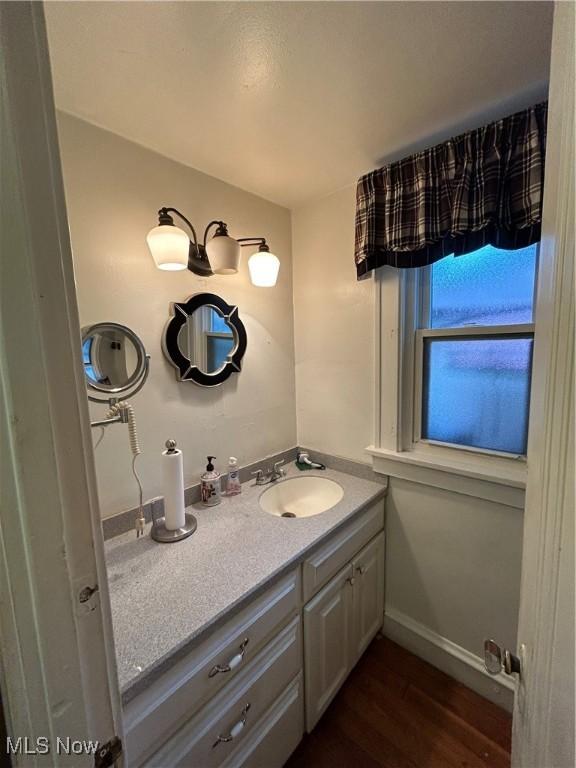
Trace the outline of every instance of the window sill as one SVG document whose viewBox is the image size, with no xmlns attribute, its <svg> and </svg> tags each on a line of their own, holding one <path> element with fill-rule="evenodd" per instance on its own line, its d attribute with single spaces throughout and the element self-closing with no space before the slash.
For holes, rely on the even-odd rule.
<svg viewBox="0 0 576 768">
<path fill-rule="evenodd" d="M 444 457 L 433 457 L 412 451 L 399 452 L 387 449 L 370 446 L 366 450 L 372 457 L 374 471 L 378 473 L 491 501 L 520 509 L 524 509 L 524 496 L 526 481 L 526 464 L 503 458 L 504 465 L 491 461 L 486 461 L 483 457 L 476 455 L 468 460 L 448 460 Z"/>
</svg>

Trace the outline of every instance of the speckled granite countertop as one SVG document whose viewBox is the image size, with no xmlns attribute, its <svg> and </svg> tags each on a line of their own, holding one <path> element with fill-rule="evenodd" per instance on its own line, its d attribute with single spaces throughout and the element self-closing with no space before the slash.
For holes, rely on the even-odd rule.
<svg viewBox="0 0 576 768">
<path fill-rule="evenodd" d="M 224 497 L 221 504 L 212 508 L 195 505 L 189 508 L 198 519 L 198 529 L 192 536 L 176 544 L 158 544 L 148 536 L 136 539 L 133 531 L 109 540 L 105 544 L 119 680 L 124 703 L 130 700 L 200 641 L 207 631 L 228 619 L 231 611 L 240 609 L 246 601 L 299 562 L 330 533 L 385 493 L 384 485 L 332 470 L 301 473 L 292 465 L 287 472 L 288 476 L 317 475 L 338 481 L 344 490 L 344 498 L 330 510 L 310 518 L 284 519 L 270 515 L 259 508 L 258 497 L 270 486 L 258 487 L 252 482 L 243 484 L 242 494 L 229 498 Z"/>
</svg>

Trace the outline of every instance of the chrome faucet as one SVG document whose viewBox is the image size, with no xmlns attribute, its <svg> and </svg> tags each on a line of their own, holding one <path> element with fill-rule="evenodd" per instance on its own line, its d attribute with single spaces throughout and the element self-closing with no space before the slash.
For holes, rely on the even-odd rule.
<svg viewBox="0 0 576 768">
<path fill-rule="evenodd" d="M 280 467 L 284 463 L 284 459 L 274 463 L 273 468 L 266 471 L 259 469 L 251 473 L 251 474 L 256 476 L 256 485 L 266 485 L 277 481 L 286 476 L 286 471 Z"/>
</svg>

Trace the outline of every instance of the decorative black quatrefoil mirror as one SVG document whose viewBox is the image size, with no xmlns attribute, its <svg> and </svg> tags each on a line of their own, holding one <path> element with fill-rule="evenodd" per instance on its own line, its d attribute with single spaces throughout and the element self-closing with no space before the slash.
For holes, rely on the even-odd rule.
<svg viewBox="0 0 576 768">
<path fill-rule="evenodd" d="M 231 374 L 240 372 L 242 359 L 247 345 L 246 330 L 239 316 L 237 307 L 229 305 L 219 296 L 207 292 L 192 296 L 185 303 L 175 303 L 171 304 L 172 316 L 165 329 L 163 339 L 163 351 L 168 360 L 177 370 L 177 378 L 181 381 L 192 381 L 201 386 L 212 387 L 223 383 Z"/>
</svg>

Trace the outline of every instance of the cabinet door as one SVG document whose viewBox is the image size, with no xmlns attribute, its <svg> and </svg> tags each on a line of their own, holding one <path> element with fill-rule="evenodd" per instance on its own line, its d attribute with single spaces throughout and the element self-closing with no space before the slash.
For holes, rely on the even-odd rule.
<svg viewBox="0 0 576 768">
<path fill-rule="evenodd" d="M 381 533 L 357 555 L 352 562 L 354 575 L 353 604 L 354 617 L 352 635 L 352 651 L 351 666 L 355 664 L 382 626 L 383 622 L 384 598 L 384 534 Z"/>
<path fill-rule="evenodd" d="M 306 724 L 310 732 L 346 678 L 350 670 L 353 594 L 352 564 L 348 564 L 304 608 Z"/>
</svg>

